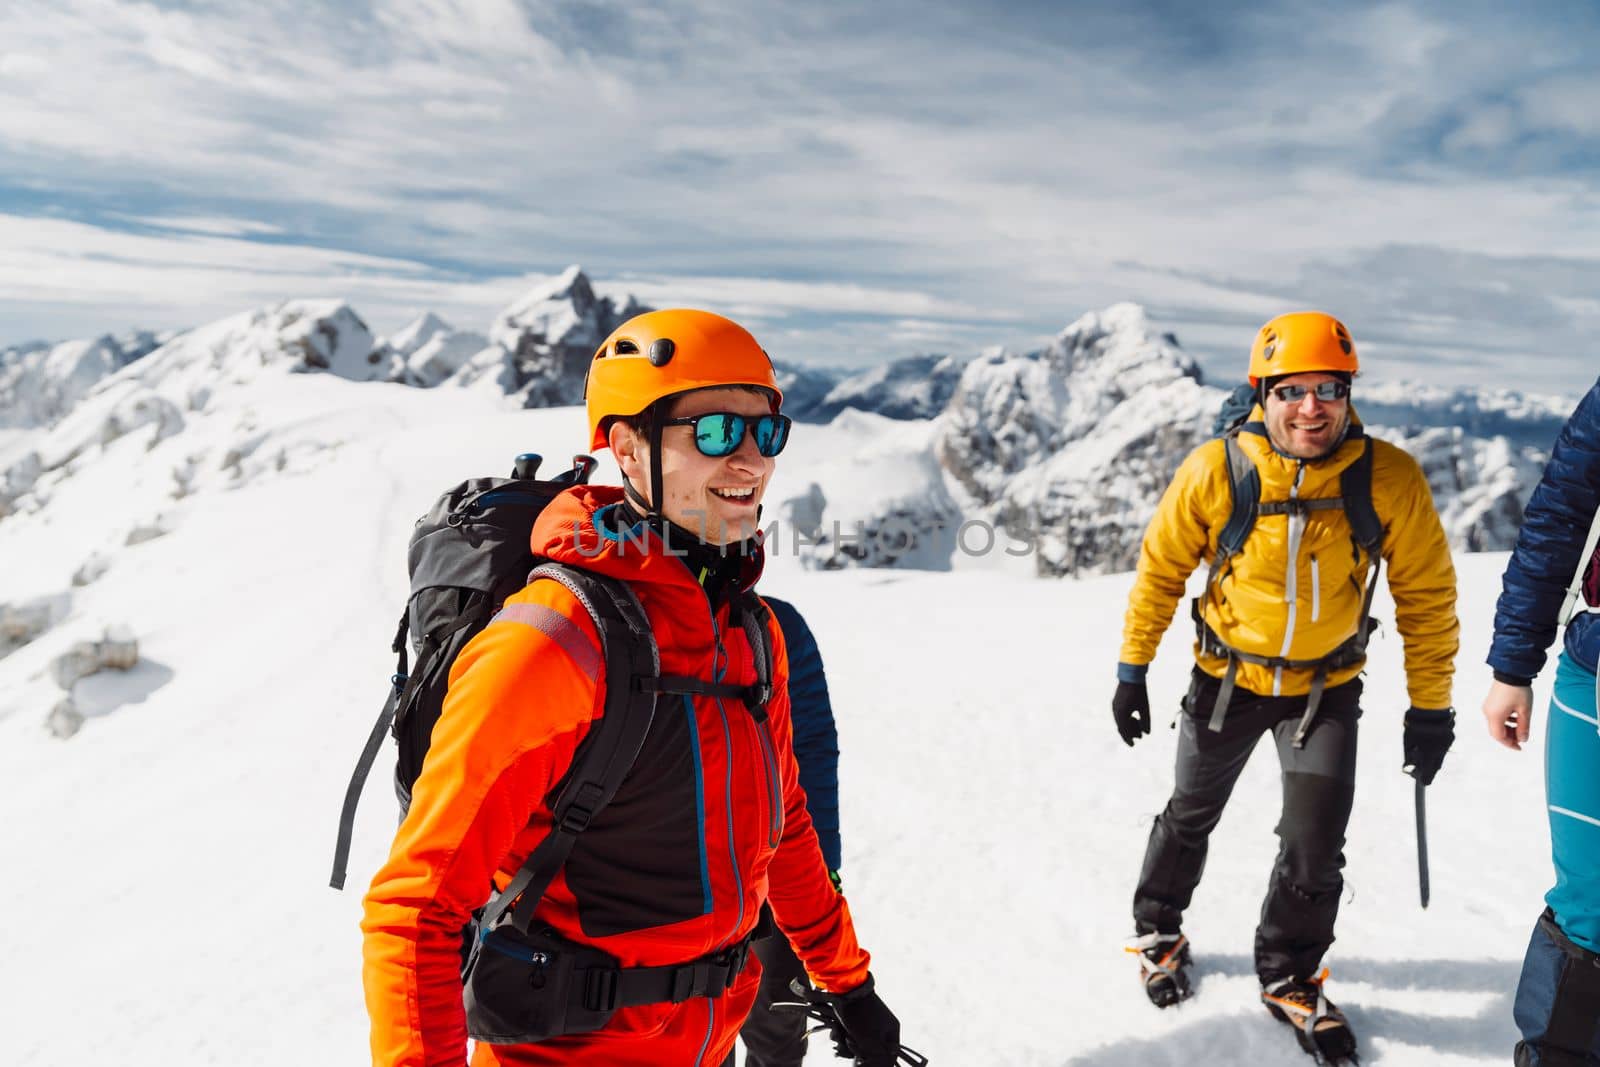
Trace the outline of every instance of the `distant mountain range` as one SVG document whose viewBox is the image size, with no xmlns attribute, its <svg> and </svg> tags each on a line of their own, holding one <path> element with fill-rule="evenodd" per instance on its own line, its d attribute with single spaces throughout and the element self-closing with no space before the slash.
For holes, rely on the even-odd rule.
<svg viewBox="0 0 1600 1067">
<path fill-rule="evenodd" d="M 962 523 L 979 519 L 1031 540 L 1041 575 L 1130 569 L 1160 493 L 1186 452 L 1205 439 L 1226 390 L 1209 384 L 1174 336 L 1154 330 L 1140 306 L 1120 304 L 1079 317 L 1040 352 L 993 350 L 977 356 L 919 355 L 856 373 L 777 363 L 786 411 L 801 421 L 858 420 L 863 446 L 853 465 L 881 468 L 873 497 L 816 484 L 776 509 L 815 537 L 811 557 L 820 565 L 948 566 Z M 220 385 L 247 385 L 269 368 L 426 389 L 471 389 L 526 408 L 581 403 L 584 373 L 594 349 L 619 323 L 648 309 L 636 300 L 599 297 L 583 271 L 573 267 L 509 305 L 481 335 L 426 313 L 390 337 L 375 337 L 354 310 L 337 301 L 293 300 L 175 334 L 141 334 L 0 348 L 0 513 L 44 506 L 48 489 L 88 449 L 149 424 L 161 438 L 183 432 L 188 415 L 204 411 Z M 1454 546 L 1471 550 L 1505 550 L 1513 545 L 1525 500 L 1574 398 L 1531 397 L 1511 391 L 1357 383 L 1356 407 L 1370 431 L 1413 452 L 1424 468 Z"/>
</svg>

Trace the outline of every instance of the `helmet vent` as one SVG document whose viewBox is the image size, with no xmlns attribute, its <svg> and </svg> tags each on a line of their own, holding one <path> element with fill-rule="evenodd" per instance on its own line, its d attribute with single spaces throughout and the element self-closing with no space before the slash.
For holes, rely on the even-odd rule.
<svg viewBox="0 0 1600 1067">
<path fill-rule="evenodd" d="M 612 354 L 617 355 L 635 355 L 639 354 L 639 349 L 636 343 L 630 339 L 623 338 L 617 340 L 614 345 Z"/>
</svg>

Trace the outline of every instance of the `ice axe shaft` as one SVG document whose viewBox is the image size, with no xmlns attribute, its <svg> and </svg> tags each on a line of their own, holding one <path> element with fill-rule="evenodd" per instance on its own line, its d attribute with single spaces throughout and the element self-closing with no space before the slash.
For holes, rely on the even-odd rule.
<svg viewBox="0 0 1600 1067">
<path fill-rule="evenodd" d="M 1426 824 L 1426 805 L 1425 796 L 1426 786 L 1418 780 L 1415 784 L 1415 806 L 1420 902 L 1423 909 L 1428 908 L 1430 897 L 1430 889 Z"/>
</svg>

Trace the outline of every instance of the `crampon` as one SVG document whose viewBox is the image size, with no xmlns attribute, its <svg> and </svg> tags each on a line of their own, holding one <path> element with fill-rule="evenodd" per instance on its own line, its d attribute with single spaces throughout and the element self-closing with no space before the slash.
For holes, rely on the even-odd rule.
<svg viewBox="0 0 1600 1067">
<path fill-rule="evenodd" d="M 1156 1006 L 1164 1008 L 1177 1004 L 1194 994 L 1190 974 L 1192 962 L 1187 938 L 1181 933 L 1173 934 L 1151 933 L 1137 938 L 1124 950 L 1139 957 L 1142 982 L 1147 996 Z"/>
<path fill-rule="evenodd" d="M 1325 970 L 1310 980 L 1283 979 L 1265 986 L 1261 994 L 1263 1002 L 1273 1016 L 1293 1028 L 1302 1050 L 1313 1057 L 1320 1066 L 1335 1067 L 1359 1065 L 1355 1038 L 1344 1015 L 1325 995 L 1323 983 L 1329 973 Z"/>
</svg>

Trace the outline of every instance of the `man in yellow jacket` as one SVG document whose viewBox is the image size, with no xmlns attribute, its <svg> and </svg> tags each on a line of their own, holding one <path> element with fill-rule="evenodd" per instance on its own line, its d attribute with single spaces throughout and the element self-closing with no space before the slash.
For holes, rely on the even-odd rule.
<svg viewBox="0 0 1600 1067">
<path fill-rule="evenodd" d="M 1133 904 L 1145 991 L 1163 1008 L 1188 996 L 1189 947 L 1179 925 L 1203 870 L 1208 839 L 1258 738 L 1272 733 L 1283 772 L 1280 846 L 1254 941 L 1263 1001 L 1275 1016 L 1293 1025 L 1307 1049 L 1335 1062 L 1353 1057 L 1356 1044 L 1344 1017 L 1322 992 L 1320 962 L 1331 942 L 1342 886 L 1343 842 L 1354 794 L 1357 726 L 1371 599 L 1380 565 L 1386 565 L 1404 651 L 1410 706 L 1405 718 L 1405 768 L 1424 784 L 1432 780 L 1452 740 L 1451 681 L 1458 640 L 1454 571 L 1448 545 L 1420 466 L 1401 449 L 1364 435 L 1349 398 L 1359 359 L 1344 325 L 1318 311 L 1273 318 L 1256 336 L 1249 369 L 1257 405 L 1239 430 L 1199 446 L 1183 461 L 1146 532 L 1126 618 L 1113 711 L 1121 737 L 1130 745 L 1151 726 L 1145 672 L 1197 565 L 1209 561 L 1209 582 L 1194 602 L 1196 667 L 1183 705 L 1174 794 L 1153 825 Z"/>
</svg>

